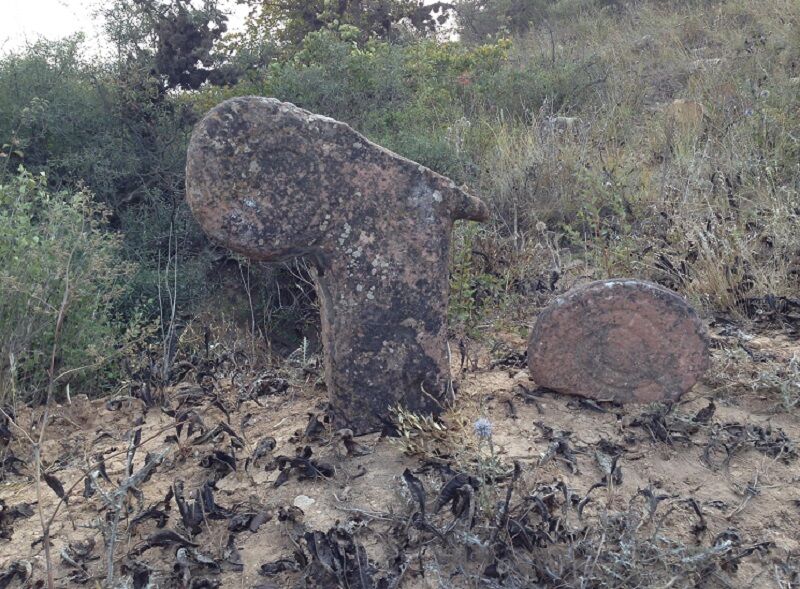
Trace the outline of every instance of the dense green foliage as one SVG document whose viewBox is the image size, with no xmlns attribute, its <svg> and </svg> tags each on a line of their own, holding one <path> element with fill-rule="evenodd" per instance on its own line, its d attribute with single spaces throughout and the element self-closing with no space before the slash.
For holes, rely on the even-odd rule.
<svg viewBox="0 0 800 589">
<path fill-rule="evenodd" d="M 127 327 L 114 316 L 114 301 L 125 288 L 125 281 L 133 269 L 131 263 L 123 261 L 119 236 L 107 230 L 107 210 L 95 203 L 87 191 L 63 190 L 55 193 L 48 191 L 44 176 L 35 177 L 21 169 L 16 176 L 7 174 L 0 186 L 0 275 L 0 385 L 21 391 L 40 391 L 50 376 L 51 363 L 55 354 L 53 378 L 61 383 L 78 382 L 90 388 L 105 384 L 102 371 L 106 360 L 116 354 L 125 339 Z"/>
<path fill-rule="evenodd" d="M 421 2 L 413 0 L 284 0 L 277 2 L 267 0 L 242 0 L 253 9 L 250 31 L 258 36 L 267 30 L 281 48 L 291 54 L 303 42 L 307 35 L 324 29 L 336 31 L 350 40 L 363 43 L 371 39 L 396 39 L 406 32 L 421 33 L 433 33 L 453 16 L 454 5 L 450 2 Z"/>
<path fill-rule="evenodd" d="M 459 329 L 491 316 L 509 318 L 524 325 L 540 292 L 566 287 L 569 276 L 631 275 L 653 279 L 685 293 L 709 310 L 741 313 L 753 297 L 795 294 L 800 286 L 799 187 L 800 8 L 789 0 L 653 3 L 630 4 L 605 0 L 513 1 L 463 0 L 449 3 L 447 25 L 420 16 L 417 2 L 390 0 L 354 2 L 249 2 L 255 10 L 243 31 L 227 35 L 225 19 L 213 2 L 192 5 L 181 0 L 112 2 L 105 11 L 114 57 L 103 60 L 85 58 L 81 38 L 36 44 L 0 60 L 0 130 L 6 186 L 14 185 L 19 163 L 35 175 L 45 172 L 51 192 L 85 195 L 84 186 L 108 212 L 107 222 L 94 231 L 112 232 L 117 253 L 136 268 L 124 290 L 114 290 L 113 313 L 126 320 L 140 313 L 169 329 L 204 310 L 223 308 L 270 341 L 292 339 L 276 332 L 307 318 L 312 301 L 302 271 L 245 264 L 209 243 L 195 225 L 182 198 L 186 140 L 198 116 L 227 97 L 251 94 L 272 96 L 347 122 L 375 141 L 468 185 L 488 202 L 494 215 L 488 226 L 459 229 L 453 276 L 453 314 Z M 702 116 L 691 124 L 676 124 L 669 108 L 675 98 L 695 103 Z M 431 34 L 436 27 L 456 26 L 461 38 Z M 233 301 L 228 293 L 246 288 L 247 297 Z"/>
</svg>

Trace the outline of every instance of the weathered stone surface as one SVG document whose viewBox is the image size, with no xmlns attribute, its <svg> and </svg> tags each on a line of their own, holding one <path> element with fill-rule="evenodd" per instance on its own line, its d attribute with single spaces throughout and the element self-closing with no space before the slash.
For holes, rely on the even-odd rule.
<svg viewBox="0 0 800 589">
<path fill-rule="evenodd" d="M 489 211 L 481 201 L 461 191 L 448 179 L 372 143 L 345 124 L 270 98 L 248 97 L 229 100 L 212 109 L 195 127 L 187 153 L 187 199 L 196 218 L 209 235 L 229 248 L 254 259 L 276 261 L 302 256 L 313 262 L 320 302 L 326 378 L 336 426 L 360 433 L 377 430 L 390 407 L 398 403 L 421 413 L 437 413 L 450 385 L 446 335 L 446 316 L 448 300 L 448 262 L 454 219 L 486 220 Z"/>
<path fill-rule="evenodd" d="M 678 295 L 655 284 L 633 280 L 605 280 L 591 283 L 573 290 L 558 298 L 540 314 L 532 331 L 528 346 L 528 359 L 531 375 L 538 385 L 566 393 L 599 399 L 632 402 L 674 401 L 691 388 L 710 364 L 705 328 L 691 307 Z"/>
</svg>

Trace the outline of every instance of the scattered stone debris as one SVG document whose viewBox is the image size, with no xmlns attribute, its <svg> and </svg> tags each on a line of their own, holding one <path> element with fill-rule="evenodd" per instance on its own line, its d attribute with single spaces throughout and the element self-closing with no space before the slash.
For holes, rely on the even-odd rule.
<svg viewBox="0 0 800 589">
<path fill-rule="evenodd" d="M 709 366 L 708 345 L 704 327 L 693 310 L 676 294 L 657 285 L 641 281 L 620 279 L 594 282 L 573 290 L 558 298 L 540 314 L 531 334 L 528 347 L 528 359 L 531 375 L 538 385 L 564 393 L 578 395 L 604 401 L 631 402 L 674 401 L 690 389 Z"/>
<path fill-rule="evenodd" d="M 273 99 L 248 97 L 230 99 L 211 110 L 195 128 L 187 153 L 187 199 L 198 222 L 214 238 L 227 247 L 255 259 L 276 261 L 303 256 L 314 265 L 321 312 L 326 379 L 337 429 L 348 427 L 358 434 L 379 430 L 391 407 L 401 404 L 418 413 L 438 413 L 451 388 L 447 347 L 448 262 L 453 222 L 458 219 L 487 220 L 489 211 L 482 202 L 457 188 L 452 181 L 374 144 L 344 124 Z"/>
</svg>

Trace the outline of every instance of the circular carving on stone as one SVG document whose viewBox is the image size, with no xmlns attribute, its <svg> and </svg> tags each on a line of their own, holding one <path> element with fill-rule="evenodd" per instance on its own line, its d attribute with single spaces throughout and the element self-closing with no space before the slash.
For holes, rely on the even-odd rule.
<svg viewBox="0 0 800 589">
<path fill-rule="evenodd" d="M 531 334 L 528 347 L 528 361 L 531 375 L 538 385 L 561 392 L 602 400 L 643 403 L 676 400 L 692 387 L 709 366 L 708 341 L 704 326 L 693 309 L 677 294 L 658 285 L 638 280 L 616 279 L 593 282 L 573 290 L 555 299 L 539 316 Z"/>
</svg>

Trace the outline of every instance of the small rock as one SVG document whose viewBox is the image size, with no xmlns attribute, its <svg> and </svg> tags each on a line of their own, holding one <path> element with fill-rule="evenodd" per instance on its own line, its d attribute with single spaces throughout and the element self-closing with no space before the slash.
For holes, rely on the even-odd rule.
<svg viewBox="0 0 800 589">
<path fill-rule="evenodd" d="M 560 392 L 602 400 L 645 403 L 676 400 L 692 387 L 709 366 L 708 340 L 705 328 L 692 308 L 678 295 L 656 284 L 634 280 L 607 280 L 589 283 L 556 298 L 539 316 L 529 339 L 528 359 L 531 375 L 537 384 Z"/>
<path fill-rule="evenodd" d="M 315 499 L 309 497 L 305 495 L 299 495 L 293 500 L 293 505 L 303 510 L 304 511 L 316 502 Z"/>
<path fill-rule="evenodd" d="M 518 382 L 521 381 L 529 381 L 530 379 L 530 375 L 528 371 L 526 370 L 522 370 L 518 372 L 513 376 L 513 380 Z"/>
</svg>

